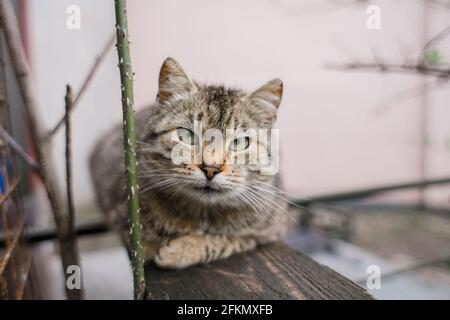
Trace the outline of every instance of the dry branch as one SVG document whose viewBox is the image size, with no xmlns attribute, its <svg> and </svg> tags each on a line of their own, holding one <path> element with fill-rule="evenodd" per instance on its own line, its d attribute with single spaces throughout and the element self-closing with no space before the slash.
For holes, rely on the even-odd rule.
<svg viewBox="0 0 450 320">
<path fill-rule="evenodd" d="M 64 214 L 63 202 L 59 191 L 61 190 L 54 175 L 54 167 L 51 157 L 51 151 L 47 142 L 40 139 L 45 131 L 42 126 L 42 122 L 38 111 L 38 104 L 32 86 L 32 78 L 30 74 L 26 57 L 22 46 L 21 37 L 14 11 L 11 2 L 7 0 L 2 0 L 0 3 L 0 26 L 3 31 L 11 60 L 25 108 L 33 145 L 35 149 L 38 163 L 40 167 L 39 176 L 46 190 L 51 207 L 58 233 L 59 247 L 64 271 L 71 265 L 79 265 L 78 256 L 76 249 L 68 235 L 67 220 Z M 81 299 L 81 292 L 78 290 L 71 290 L 66 287 L 66 294 L 69 299 Z M 64 272 L 65 276 L 69 276 Z"/>
<path fill-rule="evenodd" d="M 75 253 L 78 254 L 78 249 L 76 239 L 77 236 L 75 228 L 75 208 L 73 198 L 72 168 L 72 137 L 71 133 L 72 129 L 71 124 L 71 114 L 73 106 L 73 96 L 72 89 L 69 84 L 66 86 L 65 105 L 65 122 L 66 136 L 65 134 L 66 142 L 66 181 L 67 203 L 68 210 L 67 225 L 67 236 L 70 242 L 75 248 Z M 80 297 L 83 297 L 83 292 L 84 291 L 80 290 Z"/>
<path fill-rule="evenodd" d="M 352 70 L 371 71 L 385 73 L 396 73 L 400 74 L 404 73 L 409 74 L 432 76 L 445 81 L 449 80 L 450 76 L 450 68 L 448 67 L 443 68 L 427 61 L 427 53 L 450 34 L 450 26 L 442 30 L 430 39 L 424 46 L 415 62 L 407 62 L 406 58 L 404 63 L 395 63 L 383 61 L 374 52 L 373 56 L 373 60 L 368 62 L 361 62 L 355 59 L 349 62 L 343 63 L 328 63 L 327 67 L 331 69 L 340 70 Z"/>
<path fill-rule="evenodd" d="M 1 137 L 15 152 L 17 154 L 21 157 L 30 168 L 37 172 L 40 170 L 39 164 L 25 151 L 22 147 L 4 128 L 0 126 L 0 135 Z"/>
<path fill-rule="evenodd" d="M 72 109 L 77 105 L 88 88 L 93 79 L 97 72 L 100 66 L 113 46 L 116 38 L 116 34 L 113 34 L 101 52 L 96 58 L 91 68 L 82 84 L 80 89 L 73 100 Z M 57 123 L 55 127 L 51 130 L 49 132 L 46 136 L 47 139 L 49 139 L 55 135 L 59 130 L 65 122 L 65 114 Z"/>
<path fill-rule="evenodd" d="M 413 74 L 428 75 L 436 77 L 440 79 L 447 80 L 450 76 L 450 69 L 443 69 L 416 64 L 399 64 L 382 62 L 369 62 L 365 63 L 361 62 L 338 63 L 328 64 L 327 67 L 331 69 L 340 70 L 348 70 L 375 71 L 385 73 L 406 73 Z"/>
</svg>

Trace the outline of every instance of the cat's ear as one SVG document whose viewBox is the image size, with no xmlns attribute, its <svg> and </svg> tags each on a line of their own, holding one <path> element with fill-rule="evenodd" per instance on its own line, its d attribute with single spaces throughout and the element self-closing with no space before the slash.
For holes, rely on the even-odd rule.
<svg viewBox="0 0 450 320">
<path fill-rule="evenodd" d="M 283 82 L 279 79 L 273 79 L 262 86 L 255 91 L 250 95 L 250 99 L 251 99 L 253 103 L 259 104 L 267 108 L 272 108 L 276 110 L 280 106 L 283 90 Z"/>
<path fill-rule="evenodd" d="M 279 79 L 273 79 L 262 86 L 252 93 L 250 94 L 249 98 L 251 103 L 255 106 L 261 108 L 273 121 L 276 117 L 277 110 L 280 105 L 283 92 L 283 82 Z"/>
<path fill-rule="evenodd" d="M 178 96 L 182 96 L 188 94 L 193 93 L 197 91 L 197 87 L 190 79 L 180 65 L 174 59 L 169 57 L 164 62 L 161 68 L 159 77 L 159 81 L 158 100 L 163 102 L 168 101 L 172 98 Z"/>
</svg>

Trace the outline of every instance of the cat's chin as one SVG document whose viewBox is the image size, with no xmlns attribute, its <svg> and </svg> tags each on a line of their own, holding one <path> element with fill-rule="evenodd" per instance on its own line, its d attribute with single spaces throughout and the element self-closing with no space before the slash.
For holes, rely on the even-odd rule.
<svg viewBox="0 0 450 320">
<path fill-rule="evenodd" d="M 216 194 L 214 195 L 222 194 L 226 191 L 208 186 L 203 186 L 205 187 L 194 187 L 193 190 L 198 193 L 205 194 L 209 194 L 211 195 Z"/>
<path fill-rule="evenodd" d="M 201 203 L 212 205 L 217 204 L 223 204 L 225 200 L 230 200 L 233 196 L 232 192 L 228 190 L 221 189 L 215 188 L 208 186 L 202 187 L 195 187 L 191 188 L 188 192 L 184 192 L 187 196 Z"/>
</svg>

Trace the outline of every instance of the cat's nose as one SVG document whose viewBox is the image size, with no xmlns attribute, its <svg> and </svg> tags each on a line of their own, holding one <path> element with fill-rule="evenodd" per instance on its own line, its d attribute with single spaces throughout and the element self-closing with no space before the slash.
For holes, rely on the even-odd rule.
<svg viewBox="0 0 450 320">
<path fill-rule="evenodd" d="M 212 180 L 214 176 L 218 173 L 219 173 L 219 169 L 214 167 L 206 166 L 204 166 L 200 168 L 205 174 L 208 180 Z"/>
</svg>

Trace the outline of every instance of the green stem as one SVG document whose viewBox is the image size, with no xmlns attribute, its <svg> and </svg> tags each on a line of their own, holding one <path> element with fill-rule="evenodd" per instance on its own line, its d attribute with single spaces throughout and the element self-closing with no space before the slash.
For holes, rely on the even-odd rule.
<svg viewBox="0 0 450 320">
<path fill-rule="evenodd" d="M 143 249 L 141 241 L 141 231 L 142 227 L 140 221 L 139 197 L 136 169 L 136 139 L 133 89 L 133 74 L 131 65 L 130 52 L 128 38 L 127 14 L 126 9 L 126 0 L 115 0 L 116 25 L 117 37 L 117 49 L 118 53 L 121 82 L 123 115 L 124 146 L 125 154 L 125 164 L 127 180 L 129 225 L 131 229 L 130 232 L 130 253 L 133 270 L 134 286 L 134 299 L 141 300 L 144 296 L 145 286 Z"/>
</svg>

